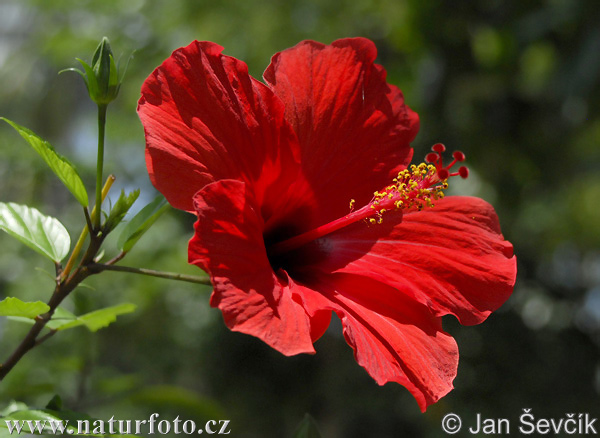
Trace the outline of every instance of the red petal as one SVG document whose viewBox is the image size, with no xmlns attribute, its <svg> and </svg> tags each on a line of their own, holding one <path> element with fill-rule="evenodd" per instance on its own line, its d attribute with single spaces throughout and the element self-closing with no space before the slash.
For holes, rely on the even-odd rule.
<svg viewBox="0 0 600 438">
<path fill-rule="evenodd" d="M 384 214 L 382 224 L 369 226 L 361 222 L 323 238 L 327 243 L 320 246 L 328 248 L 328 256 L 323 258 L 320 263 L 304 268 L 329 272 L 356 273 L 388 285 L 430 308 L 436 316 L 451 314 L 457 316 L 462 324 L 470 325 L 480 323 L 507 300 L 513 290 L 516 274 L 516 259 L 513 255 L 512 245 L 503 239 L 496 214 L 489 204 L 478 198 L 452 196 L 436 202 L 435 206 L 422 211 L 404 214 L 401 224 L 394 224 L 394 212 Z"/>
<path fill-rule="evenodd" d="M 250 183 L 260 204 L 268 204 L 281 198 L 280 187 L 286 187 L 297 179 L 298 163 L 297 139 L 285 119 L 283 104 L 267 87 L 250 77 L 245 63 L 221 54 L 222 48 L 214 43 L 197 41 L 177 50 L 147 78 L 142 87 L 142 96 L 138 105 L 138 112 L 145 129 L 147 146 L 146 157 L 151 180 L 175 207 L 193 212 L 192 200 L 195 193 L 208 183 L 221 179 L 239 179 Z"/>
<path fill-rule="evenodd" d="M 403 96 L 399 89 L 386 83 L 386 72 L 382 67 L 373 63 L 377 53 L 373 42 L 363 38 L 339 40 L 328 46 L 312 41 L 306 41 L 273 56 L 271 63 L 264 73 L 264 79 L 285 104 L 286 118 L 293 127 L 299 139 L 302 155 L 302 167 L 319 201 L 320 209 L 318 222 L 325 223 L 347 213 L 350 199 L 356 199 L 358 205 L 365 205 L 371 198 L 374 191 L 389 184 L 393 175 L 410 161 L 413 152 L 409 145 L 418 132 L 418 116 L 404 104 Z"/>
<path fill-rule="evenodd" d="M 280 276 L 275 275 L 268 261 L 262 235 L 263 222 L 252 193 L 243 182 L 231 180 L 224 180 L 207 185 L 193 198 L 199 221 L 195 224 L 196 232 L 189 245 L 189 262 L 200 267 L 209 273 L 214 287 L 210 305 L 221 309 L 227 326 L 233 330 L 256 336 L 283 354 L 314 353 L 312 342 L 314 336 L 318 336 L 323 324 L 323 314 L 313 318 L 315 327 L 311 330 L 311 320 L 294 296 L 296 287 L 283 271 Z"/>
<path fill-rule="evenodd" d="M 417 303 L 396 290 L 366 277 L 349 274 L 334 274 L 321 277 L 319 281 L 312 284 L 312 288 L 318 288 L 319 293 L 307 288 L 303 288 L 304 305 L 310 313 L 318 309 L 332 309 L 338 314 L 344 327 L 344 335 L 348 343 L 354 350 L 355 358 L 380 385 L 389 382 L 396 382 L 405 386 L 413 395 L 423 411 L 451 390 L 458 363 L 458 351 L 454 339 L 442 331 L 439 318 L 433 317 L 426 307 Z"/>
</svg>

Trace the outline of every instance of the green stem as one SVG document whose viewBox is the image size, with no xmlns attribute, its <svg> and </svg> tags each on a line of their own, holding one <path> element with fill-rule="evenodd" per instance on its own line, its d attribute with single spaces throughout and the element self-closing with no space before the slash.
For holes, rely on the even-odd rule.
<svg viewBox="0 0 600 438">
<path fill-rule="evenodd" d="M 95 272 L 99 272 L 107 270 L 110 271 L 126 272 L 168 279 L 189 282 L 199 284 L 210 285 L 211 283 L 209 278 L 205 277 L 201 277 L 176 273 L 153 270 L 149 269 L 123 266 L 117 265 L 99 264 L 91 264 L 87 266 L 90 271 Z"/>
<path fill-rule="evenodd" d="M 97 160 L 96 183 L 96 207 L 97 213 L 94 219 L 94 226 L 96 230 L 100 229 L 101 210 L 102 198 L 103 165 L 104 155 L 104 145 L 106 121 L 107 105 L 105 104 L 98 104 L 98 145 Z"/>
<path fill-rule="evenodd" d="M 88 232 L 92 232 L 87 224 L 83 229 L 78 240 L 74 249 L 70 256 L 64 269 L 61 273 L 61 277 L 63 280 L 67 278 L 75 264 L 77 258 L 85 242 Z M 101 192 L 101 201 L 105 199 L 111 187 L 115 180 L 115 177 L 110 174 Z M 95 205 L 91 213 L 91 222 L 96 217 L 100 216 Z M 84 212 L 86 215 L 86 223 L 87 221 L 87 214 Z"/>
</svg>

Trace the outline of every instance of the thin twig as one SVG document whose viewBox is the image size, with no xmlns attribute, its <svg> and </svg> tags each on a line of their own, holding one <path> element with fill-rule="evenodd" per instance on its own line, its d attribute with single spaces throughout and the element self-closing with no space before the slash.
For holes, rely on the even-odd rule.
<svg viewBox="0 0 600 438">
<path fill-rule="evenodd" d="M 209 278 L 170 272 L 158 271 L 149 269 L 107 264 L 97 264 L 89 264 L 88 267 L 93 273 L 107 270 L 110 271 L 125 272 L 138 274 L 168 279 L 188 282 L 206 285 L 210 285 L 211 283 Z"/>
<path fill-rule="evenodd" d="M 126 256 L 127 252 L 123 251 L 122 250 L 119 254 L 112 259 L 106 262 L 105 264 L 108 265 L 113 265 L 115 264 L 119 261 Z"/>
<path fill-rule="evenodd" d="M 51 337 L 56 333 L 57 333 L 57 330 L 51 329 L 50 330 L 47 334 L 46 334 L 35 341 L 35 346 L 37 346 L 44 342 Z"/>
<path fill-rule="evenodd" d="M 84 208 L 83 206 L 84 214 L 88 230 L 89 233 L 93 233 L 93 227 L 92 220 L 89 213 L 87 206 L 85 206 Z"/>
</svg>

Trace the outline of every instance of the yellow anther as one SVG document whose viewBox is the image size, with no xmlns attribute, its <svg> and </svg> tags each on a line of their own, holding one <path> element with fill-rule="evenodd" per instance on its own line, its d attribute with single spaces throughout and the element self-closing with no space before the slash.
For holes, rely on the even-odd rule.
<svg viewBox="0 0 600 438">
<path fill-rule="evenodd" d="M 432 164 L 422 163 L 418 165 L 410 165 L 408 169 L 401 170 L 393 180 L 393 184 L 387 187 L 382 192 L 376 191 L 370 205 L 371 209 L 375 210 L 375 218 L 368 219 L 370 223 L 381 223 L 383 214 L 393 209 L 406 211 L 412 209 L 421 210 L 425 207 L 434 207 L 433 201 L 443 198 L 444 195 L 443 190 L 448 188 L 447 180 L 441 181 L 437 174 L 437 168 Z"/>
</svg>

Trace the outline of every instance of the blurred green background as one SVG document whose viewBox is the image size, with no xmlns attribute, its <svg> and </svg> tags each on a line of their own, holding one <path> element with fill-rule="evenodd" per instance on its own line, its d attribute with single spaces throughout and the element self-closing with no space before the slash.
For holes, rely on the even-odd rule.
<svg viewBox="0 0 600 438">
<path fill-rule="evenodd" d="M 142 188 L 140 207 L 156 195 L 145 172 L 143 131 L 135 112 L 141 82 L 175 49 L 195 39 L 213 41 L 225 46 L 225 53 L 247 61 L 251 73 L 259 79 L 272 54 L 309 38 L 328 43 L 340 37 L 363 36 L 374 39 L 391 82 L 403 89 L 408 104 L 421 115 L 421 131 L 413 145 L 417 160 L 437 141 L 466 153 L 472 177 L 453 188 L 456 193 L 478 195 L 495 204 L 505 236 L 514 244 L 519 263 L 518 283 L 511 299 L 481 326 L 461 327 L 452 317 L 444 320 L 446 329 L 458 340 L 461 356 L 455 390 L 423 414 L 405 388 L 392 384 L 380 387 L 355 363 L 337 320 L 316 346 L 318 355 L 286 358 L 251 337 L 227 331 L 218 311 L 207 306 L 211 288 L 117 273 L 93 277 L 73 295 L 66 307 L 79 313 L 125 301 L 136 303 L 139 310 L 94 335 L 80 329 L 61 333 L 26 356 L 0 387 L 0 409 L 13 399 L 42 407 L 58 392 L 68 408 L 100 418 L 146 419 L 155 411 L 164 419 L 231 419 L 231 437 L 289 437 L 306 412 L 315 418 L 324 437 L 443 437 L 439 421 L 450 411 L 472 424 L 477 412 L 487 417 L 512 419 L 514 435 L 523 408 L 531 408 L 536 418 L 564 417 L 567 412 L 600 416 L 600 2 L 594 0 L 452 0 L 314 0 L 310 1 L 172 0 L 85 1 L 79 0 L 3 0 L 0 4 L 0 114 L 35 131 L 76 163 L 89 188 L 94 184 L 96 113 L 79 75 L 57 72 L 76 65 L 75 56 L 88 61 L 102 36 L 108 36 L 116 56 L 125 59 L 135 50 L 120 96 L 109 108 L 105 170 L 118 176 L 112 196 L 122 189 Z M 5 123 L 0 126 L 0 200 L 29 204 L 61 219 L 75 237 L 83 225 L 79 207 L 29 146 Z M 200 271 L 187 264 L 187 241 L 192 235 L 193 216 L 170 209 L 124 261 L 126 265 L 196 274 Z M 0 296 L 47 300 L 52 288 L 52 265 L 2 232 L 0 239 Z M 26 327 L 0 317 L 0 360 L 4 360 L 24 335 Z"/>
</svg>

